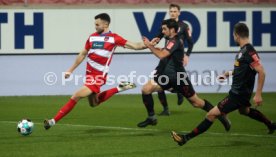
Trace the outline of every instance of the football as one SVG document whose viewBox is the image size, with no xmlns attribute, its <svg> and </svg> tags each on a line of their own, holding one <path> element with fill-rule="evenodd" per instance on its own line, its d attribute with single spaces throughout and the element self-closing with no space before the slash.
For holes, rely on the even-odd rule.
<svg viewBox="0 0 276 157">
<path fill-rule="evenodd" d="M 21 119 L 23 120 L 19 121 L 17 126 L 17 130 L 20 134 L 25 136 L 29 135 L 33 132 L 34 124 L 30 119 Z"/>
</svg>

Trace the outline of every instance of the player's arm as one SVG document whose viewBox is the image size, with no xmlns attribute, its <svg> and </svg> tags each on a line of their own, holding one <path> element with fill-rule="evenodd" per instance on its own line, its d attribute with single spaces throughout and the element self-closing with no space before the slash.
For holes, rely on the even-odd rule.
<svg viewBox="0 0 276 157">
<path fill-rule="evenodd" d="M 226 71 L 223 75 L 228 78 L 230 76 L 233 74 L 233 71 Z"/>
<path fill-rule="evenodd" d="M 162 59 L 170 55 L 170 52 L 168 50 L 164 49 L 162 49 L 154 47 L 154 45 L 152 45 L 152 43 L 147 39 L 149 38 L 144 37 L 143 39 L 144 45 L 148 47 L 152 52 L 155 56 L 161 59 Z"/>
<path fill-rule="evenodd" d="M 193 52 L 192 51 L 194 44 L 191 34 L 191 31 L 189 27 L 187 27 L 184 32 L 185 34 L 185 38 L 186 36 L 185 40 L 187 41 L 188 47 L 187 52 L 184 54 L 187 56 L 191 56 L 189 55 Z"/>
<path fill-rule="evenodd" d="M 188 64 L 190 55 L 192 52 L 193 47 L 194 43 L 191 35 L 191 31 L 189 27 L 185 27 L 183 32 L 184 34 L 184 40 L 182 41 L 186 40 L 188 45 L 188 47 L 187 51 L 184 56 L 183 61 L 184 66 L 186 66 Z"/>
<path fill-rule="evenodd" d="M 127 41 L 124 47 L 129 49 L 138 50 L 146 49 L 147 48 L 144 44 L 143 42 L 136 43 L 129 41 Z"/>
<path fill-rule="evenodd" d="M 76 58 L 74 63 L 73 64 L 65 73 L 65 78 L 68 78 L 71 74 L 79 65 L 80 64 L 81 64 L 83 60 L 84 60 L 87 55 L 88 51 L 85 49 L 81 51 L 80 52 Z"/>
<path fill-rule="evenodd" d="M 253 99 L 256 104 L 257 105 L 261 105 L 262 101 L 262 92 L 265 80 L 265 71 L 262 65 L 263 64 L 259 64 L 259 65 L 254 66 L 254 69 L 258 74 L 257 86 L 256 93 Z"/>
<path fill-rule="evenodd" d="M 224 81 L 226 79 L 230 76 L 232 76 L 233 72 L 234 71 L 226 71 L 226 72 L 218 76 L 218 80 L 220 81 Z"/>
</svg>

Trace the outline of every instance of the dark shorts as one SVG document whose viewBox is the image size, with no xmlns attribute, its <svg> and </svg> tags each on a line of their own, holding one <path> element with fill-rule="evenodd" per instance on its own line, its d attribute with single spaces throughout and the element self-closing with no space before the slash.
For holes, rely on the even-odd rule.
<svg viewBox="0 0 276 157">
<path fill-rule="evenodd" d="M 226 96 L 223 100 L 219 102 L 218 107 L 218 108 L 222 114 L 226 114 L 231 112 L 242 107 L 250 107 L 251 105 L 250 101 L 251 95 L 249 95 L 243 96 L 234 94 L 230 92 L 228 96 Z"/>
<path fill-rule="evenodd" d="M 186 78 L 184 82 L 184 80 L 179 80 L 179 82 L 176 78 L 172 78 L 166 79 L 165 77 L 157 75 L 157 76 L 154 77 L 154 81 L 164 90 L 167 90 L 172 88 L 174 92 L 181 93 L 184 97 L 188 98 L 192 97 L 195 93 L 194 89 L 189 79 L 190 78 Z"/>
</svg>

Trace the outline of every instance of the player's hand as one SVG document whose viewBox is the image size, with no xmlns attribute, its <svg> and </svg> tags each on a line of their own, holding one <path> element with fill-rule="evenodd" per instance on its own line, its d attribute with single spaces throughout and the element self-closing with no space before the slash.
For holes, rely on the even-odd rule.
<svg viewBox="0 0 276 157">
<path fill-rule="evenodd" d="M 257 106 L 263 105 L 262 104 L 263 100 L 262 101 L 262 96 L 260 94 L 256 94 L 253 99 L 253 100 L 256 105 Z"/>
<path fill-rule="evenodd" d="M 219 82 L 222 82 L 226 80 L 227 78 L 227 76 L 223 74 L 222 74 L 218 76 L 217 79 Z"/>
<path fill-rule="evenodd" d="M 161 38 L 155 37 L 157 38 L 153 38 L 150 42 L 153 46 L 157 45 L 159 43 L 160 39 Z"/>
<path fill-rule="evenodd" d="M 189 61 L 189 56 L 185 55 L 183 59 L 183 65 L 186 66 L 188 65 Z"/>
<path fill-rule="evenodd" d="M 71 72 L 67 72 L 69 71 L 65 72 L 65 76 L 64 74 L 65 79 L 69 78 L 71 74 Z"/>
<path fill-rule="evenodd" d="M 144 36 L 143 35 L 142 39 L 145 46 L 149 47 L 150 44 L 151 46 L 151 44 L 148 38 Z"/>
</svg>

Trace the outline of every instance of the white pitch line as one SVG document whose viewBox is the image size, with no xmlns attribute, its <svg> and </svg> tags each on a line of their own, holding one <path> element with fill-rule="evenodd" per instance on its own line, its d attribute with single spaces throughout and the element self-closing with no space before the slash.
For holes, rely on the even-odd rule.
<svg viewBox="0 0 276 157">
<path fill-rule="evenodd" d="M 57 124 L 63 126 L 78 127 L 95 128 L 107 129 L 122 130 L 139 131 L 159 132 L 163 132 L 168 130 L 154 129 L 150 129 L 132 128 L 123 127 L 107 126 L 102 126 L 88 125 L 70 124 Z M 237 136 L 254 137 L 258 137 L 265 138 L 263 137 L 270 138 L 276 138 L 276 136 L 272 135 L 261 135 L 253 134 L 235 133 L 225 133 L 211 132 L 207 132 L 204 134 L 217 135 L 224 135 Z M 11 121 L 0 121 L 0 123 L 15 124 L 19 122 Z M 43 125 L 43 123 L 34 123 L 38 125 Z M 188 131 L 180 131 L 183 132 L 190 132 Z"/>
</svg>

